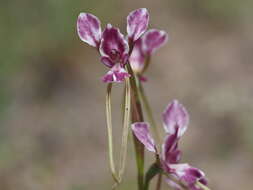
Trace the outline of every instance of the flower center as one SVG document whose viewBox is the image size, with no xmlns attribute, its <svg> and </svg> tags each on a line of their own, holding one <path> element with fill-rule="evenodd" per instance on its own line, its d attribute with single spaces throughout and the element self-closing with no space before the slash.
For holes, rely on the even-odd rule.
<svg viewBox="0 0 253 190">
<path fill-rule="evenodd" d="M 118 62 L 120 59 L 120 54 L 116 49 L 112 49 L 110 52 L 110 57 L 113 61 Z"/>
</svg>

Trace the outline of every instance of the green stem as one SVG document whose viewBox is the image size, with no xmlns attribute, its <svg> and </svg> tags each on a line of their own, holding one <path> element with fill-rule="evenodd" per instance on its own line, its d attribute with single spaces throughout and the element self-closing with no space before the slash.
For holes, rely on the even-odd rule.
<svg viewBox="0 0 253 190">
<path fill-rule="evenodd" d="M 106 118 L 107 124 L 108 140 L 109 158 L 110 168 L 112 175 L 112 176 L 114 180 L 118 185 L 119 181 L 119 180 L 116 173 L 114 161 L 113 154 L 113 145 L 112 130 L 112 126 L 111 103 L 111 95 L 112 85 L 110 82 L 107 87 L 106 100 Z"/>
<path fill-rule="evenodd" d="M 121 151 L 120 156 L 119 173 L 119 180 L 121 181 L 123 173 L 124 173 L 126 160 L 127 152 L 128 134 L 129 130 L 130 116 L 130 102 L 131 98 L 130 89 L 130 85 L 129 78 L 127 78 L 125 82 L 126 83 L 125 88 L 125 106 L 124 111 L 123 128 L 122 138 Z"/>
<path fill-rule="evenodd" d="M 162 183 L 162 174 L 160 174 L 162 173 L 158 174 L 158 177 L 156 186 L 156 190 L 160 190 L 162 185 L 161 181 Z"/>
<path fill-rule="evenodd" d="M 127 69 L 131 76 L 130 78 L 131 94 L 131 106 L 132 108 L 131 113 L 132 123 L 137 122 L 143 122 L 143 115 L 141 105 L 140 98 L 138 94 L 137 82 L 138 78 L 135 75 L 129 63 L 127 65 Z M 136 138 L 134 134 L 133 135 L 134 143 L 136 155 L 136 159 L 138 172 L 138 190 L 143 190 L 144 184 L 144 147 L 142 143 Z"/>
<path fill-rule="evenodd" d="M 157 141 L 159 146 L 161 142 L 161 138 L 159 134 L 158 128 L 156 124 L 155 120 L 153 116 L 151 107 L 150 106 L 147 98 L 145 94 L 145 92 L 141 83 L 139 83 L 139 91 L 141 99 L 147 115 L 148 117 L 149 122 L 151 125 L 154 133 L 155 135 L 156 141 L 156 143 Z M 159 147 L 158 148 L 159 150 Z"/>
<path fill-rule="evenodd" d="M 210 190 L 208 187 L 203 184 L 199 182 L 195 183 L 201 188 L 204 190 Z"/>
<path fill-rule="evenodd" d="M 162 171 L 159 165 L 160 164 L 155 163 L 153 164 L 152 164 L 146 173 L 145 178 L 144 190 L 148 190 L 149 188 L 150 181 L 158 174 L 162 173 Z"/>
</svg>

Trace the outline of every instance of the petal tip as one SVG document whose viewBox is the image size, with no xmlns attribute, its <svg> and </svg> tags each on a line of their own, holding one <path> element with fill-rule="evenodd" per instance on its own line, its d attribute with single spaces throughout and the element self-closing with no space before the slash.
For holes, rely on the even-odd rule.
<svg viewBox="0 0 253 190">
<path fill-rule="evenodd" d="M 174 134 L 177 133 L 178 137 L 181 137 L 183 135 L 187 128 L 189 123 L 189 115 L 187 111 L 183 105 L 177 100 L 175 99 L 169 104 L 168 105 L 163 113 L 163 118 L 164 128 L 166 132 L 170 134 Z"/>
</svg>

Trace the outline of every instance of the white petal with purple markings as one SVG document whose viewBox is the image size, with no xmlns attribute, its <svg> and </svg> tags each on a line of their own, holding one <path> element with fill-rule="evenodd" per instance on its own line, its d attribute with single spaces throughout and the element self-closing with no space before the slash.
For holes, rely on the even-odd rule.
<svg viewBox="0 0 253 190">
<path fill-rule="evenodd" d="M 141 38 L 137 40 L 135 44 L 130 57 L 129 56 L 129 61 L 132 68 L 135 73 L 141 73 L 143 71 L 145 62 L 145 56 L 142 51 L 142 42 Z"/>
<path fill-rule="evenodd" d="M 195 190 L 199 188 L 196 186 L 196 182 L 198 182 L 202 183 L 202 181 L 205 186 L 207 184 L 207 180 L 206 180 L 204 172 L 198 169 L 193 167 L 188 164 L 184 163 L 185 164 L 172 164 L 170 165 L 171 173 L 172 173 L 182 182 L 187 185 L 190 190 Z"/>
<path fill-rule="evenodd" d="M 130 77 L 130 75 L 123 67 L 122 68 L 120 64 L 115 64 L 105 76 L 103 76 L 102 81 L 106 83 L 113 83 L 111 82 L 120 83 L 122 82 L 126 79 L 124 78 Z"/>
<path fill-rule="evenodd" d="M 80 13 L 77 20 L 77 31 L 80 38 L 83 41 L 94 47 L 99 47 L 101 36 L 101 28 L 99 19 L 95 16 L 91 14 L 87 13 Z"/>
<path fill-rule="evenodd" d="M 155 144 L 154 140 L 151 136 L 149 129 L 150 128 L 148 123 L 144 122 L 137 122 L 132 124 L 132 129 L 134 134 L 140 142 L 144 145 L 146 149 L 152 152 L 156 152 Z"/>
<path fill-rule="evenodd" d="M 187 129 L 189 121 L 189 117 L 188 113 L 182 104 L 180 104 L 177 100 L 173 100 L 171 104 L 169 104 L 163 113 L 163 120 L 164 128 L 167 133 L 172 134 L 178 133 L 178 137 L 181 137 Z"/>
<path fill-rule="evenodd" d="M 150 55 L 154 53 L 155 51 L 166 43 L 168 39 L 168 36 L 166 32 L 164 31 L 159 30 L 155 29 L 150 29 L 144 34 L 142 38 L 143 40 L 143 52 L 148 55 Z"/>
<path fill-rule="evenodd" d="M 128 17 L 127 18 L 127 31 L 129 39 L 133 41 L 134 42 L 138 39 L 139 39 L 142 34 L 147 30 L 149 19 L 149 14 L 146 8 L 142 8 L 135 10 L 129 13 Z"/>
</svg>

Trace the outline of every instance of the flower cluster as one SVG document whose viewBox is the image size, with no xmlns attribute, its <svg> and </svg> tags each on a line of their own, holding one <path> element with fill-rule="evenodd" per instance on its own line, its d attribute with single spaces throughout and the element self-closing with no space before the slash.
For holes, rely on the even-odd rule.
<svg viewBox="0 0 253 190">
<path fill-rule="evenodd" d="M 151 135 L 149 129 L 149 124 L 145 122 L 139 122 L 132 124 L 132 129 L 135 135 L 141 143 L 142 142 L 146 149 L 150 151 L 155 153 L 159 158 L 160 165 L 164 172 L 175 177 L 182 185 L 178 184 L 171 180 L 172 179 L 167 178 L 166 181 L 170 186 L 177 190 L 181 190 L 184 184 L 188 189 L 193 190 L 202 190 L 196 183 L 200 183 L 206 186 L 207 182 L 204 173 L 200 170 L 189 165 L 185 163 L 183 164 L 179 163 L 181 156 L 181 152 L 178 148 L 178 142 L 187 129 L 189 121 L 189 117 L 188 113 L 184 107 L 175 99 L 166 109 L 163 114 L 163 122 L 166 135 L 162 148 L 161 153 L 158 152 L 157 147 L 154 140 Z"/>
<path fill-rule="evenodd" d="M 148 27 L 149 19 L 149 14 L 146 8 L 140 8 L 129 13 L 127 17 L 127 38 L 122 34 L 118 28 L 114 27 L 109 23 L 102 33 L 100 21 L 96 16 L 88 13 L 80 13 L 77 20 L 77 31 L 79 36 L 82 41 L 87 43 L 91 46 L 95 47 L 99 52 L 101 56 L 100 61 L 106 66 L 110 68 L 109 72 L 104 76 L 102 80 L 107 83 L 114 82 L 122 82 L 126 77 L 130 77 L 130 74 L 124 69 L 125 65 L 130 63 L 132 68 L 135 73 L 143 73 L 145 66 L 145 62 L 155 50 L 162 46 L 167 40 L 167 34 L 163 31 L 155 29 L 151 29 L 146 32 Z"/>
</svg>

